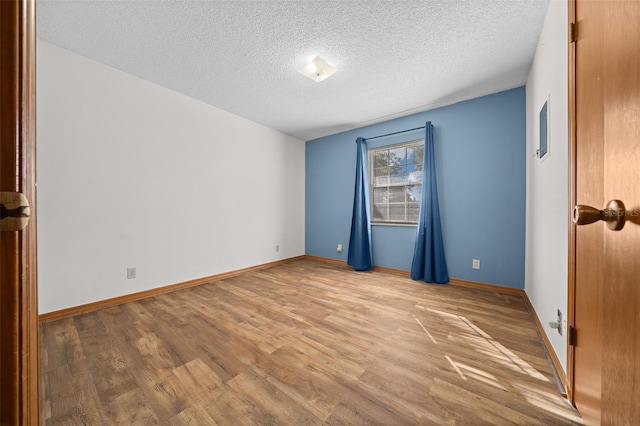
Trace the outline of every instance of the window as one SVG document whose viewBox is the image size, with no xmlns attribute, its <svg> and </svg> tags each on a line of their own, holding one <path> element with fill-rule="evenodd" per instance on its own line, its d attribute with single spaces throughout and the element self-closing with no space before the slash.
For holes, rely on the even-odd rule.
<svg viewBox="0 0 640 426">
<path fill-rule="evenodd" d="M 417 140 L 402 144 L 369 150 L 371 197 L 372 223 L 416 224 L 418 220 L 422 186 L 422 175 L 424 144 L 424 140 Z"/>
</svg>

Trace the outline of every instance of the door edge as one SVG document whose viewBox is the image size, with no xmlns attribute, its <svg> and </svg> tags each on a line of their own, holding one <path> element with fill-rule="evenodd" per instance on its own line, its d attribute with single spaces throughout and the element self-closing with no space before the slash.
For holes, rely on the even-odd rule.
<svg viewBox="0 0 640 426">
<path fill-rule="evenodd" d="M 576 147 L 576 47 L 578 35 L 576 29 L 576 0 L 568 0 L 568 21 L 567 26 L 568 32 L 568 101 L 569 173 L 568 180 L 569 190 L 568 211 L 571 212 L 576 204 L 576 168 L 577 164 Z M 568 218 L 569 225 L 568 272 L 567 321 L 569 327 L 575 327 L 576 279 L 576 227 L 569 213 Z M 574 392 L 575 383 L 574 372 L 575 351 L 574 346 L 570 345 L 567 338 L 567 398 L 575 407 Z"/>
</svg>

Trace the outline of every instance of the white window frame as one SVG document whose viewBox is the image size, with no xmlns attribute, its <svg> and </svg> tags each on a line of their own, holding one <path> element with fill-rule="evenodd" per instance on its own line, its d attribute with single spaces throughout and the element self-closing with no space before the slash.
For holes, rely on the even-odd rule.
<svg viewBox="0 0 640 426">
<path fill-rule="evenodd" d="M 376 203 L 375 194 L 375 189 L 384 188 L 403 187 L 420 185 L 422 191 L 422 173 L 419 174 L 419 180 L 406 181 L 402 182 L 391 182 L 391 175 L 386 183 L 380 183 L 376 182 L 376 174 L 374 158 L 376 153 L 393 150 L 398 148 L 420 146 L 424 147 L 424 138 L 396 144 L 383 146 L 375 148 L 370 148 L 368 151 L 369 175 L 369 188 L 370 198 L 371 224 L 376 225 L 393 225 L 416 226 L 418 222 L 418 212 L 416 215 L 416 220 L 412 221 L 407 218 L 408 204 L 416 204 L 419 212 L 420 200 L 412 202 L 407 199 L 407 191 L 404 191 L 405 197 L 404 202 L 392 202 L 389 200 L 383 203 Z M 395 220 L 389 219 L 390 215 L 389 210 L 392 205 L 404 205 L 405 216 L 404 220 Z M 375 218 L 376 205 L 386 205 L 387 211 L 387 220 Z M 424 157 L 421 162 L 424 164 Z"/>
</svg>

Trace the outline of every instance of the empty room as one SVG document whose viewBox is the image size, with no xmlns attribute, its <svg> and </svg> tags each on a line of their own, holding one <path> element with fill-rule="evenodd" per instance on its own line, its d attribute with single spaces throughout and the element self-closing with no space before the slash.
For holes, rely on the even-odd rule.
<svg viewBox="0 0 640 426">
<path fill-rule="evenodd" d="M 640 79 L 640 28 L 640 2 L 571 0 L 243 1 L 116 1 L 19 0 L 2 2 L 2 151 L 0 236 L 2 251 L 1 425 L 450 425 L 616 425 L 640 423 L 640 243 Z"/>
</svg>

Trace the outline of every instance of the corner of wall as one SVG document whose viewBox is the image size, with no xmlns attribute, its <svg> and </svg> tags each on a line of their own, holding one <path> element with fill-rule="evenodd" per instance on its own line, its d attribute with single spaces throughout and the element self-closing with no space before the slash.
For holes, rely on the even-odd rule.
<svg viewBox="0 0 640 426">
<path fill-rule="evenodd" d="M 543 325 L 556 319 L 556 313 L 559 308 L 566 319 L 568 302 L 568 285 L 567 281 L 569 216 L 568 201 L 569 197 L 568 116 L 568 42 L 567 38 L 568 6 L 566 1 L 550 1 L 549 7 L 526 86 L 527 134 L 526 162 L 527 166 L 526 190 L 526 238 L 525 291 Z M 546 159 L 536 158 L 540 135 L 540 108 L 548 100 L 549 118 L 549 153 Z M 546 325 L 543 330 L 565 371 L 567 351 L 566 339 Z"/>
<path fill-rule="evenodd" d="M 305 147 L 303 141 L 45 42 L 38 42 L 38 186 L 39 304 L 41 314 L 288 258 L 304 254 L 304 207 Z M 127 279 L 127 268 L 137 267 L 136 279 Z M 74 206 L 72 216 L 63 206 Z"/>
</svg>

